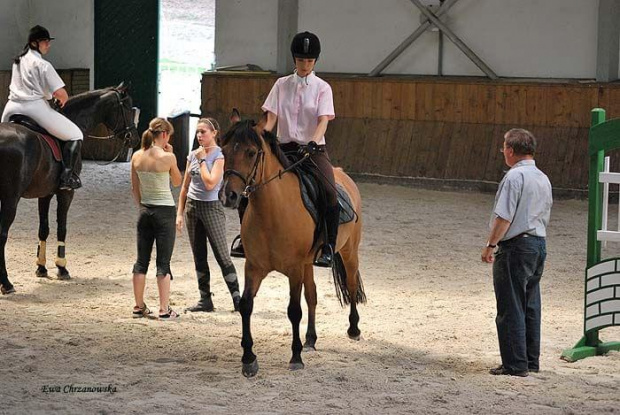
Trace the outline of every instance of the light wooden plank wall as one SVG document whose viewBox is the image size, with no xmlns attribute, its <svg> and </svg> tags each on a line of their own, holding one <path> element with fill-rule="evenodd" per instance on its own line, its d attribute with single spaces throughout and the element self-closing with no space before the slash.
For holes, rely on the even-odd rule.
<svg viewBox="0 0 620 415">
<path fill-rule="evenodd" d="M 505 130 L 515 127 L 528 128 L 539 140 L 538 164 L 549 176 L 556 189 L 587 189 L 587 138 L 591 109 L 597 107 L 606 108 L 608 119 L 620 117 L 620 84 L 490 81 L 467 78 L 456 79 L 434 78 L 370 78 L 322 74 L 332 86 L 337 117 L 330 125 L 327 134 L 328 148 L 334 163 L 353 173 L 398 177 L 439 179 L 449 181 L 498 182 L 506 169 L 499 151 Z M 261 105 L 276 79 L 275 75 L 205 73 L 202 80 L 202 113 L 217 116 L 225 126 L 231 108 L 236 107 L 247 116 L 258 116 Z M 612 157 L 612 170 L 620 171 L 620 157 Z"/>
</svg>

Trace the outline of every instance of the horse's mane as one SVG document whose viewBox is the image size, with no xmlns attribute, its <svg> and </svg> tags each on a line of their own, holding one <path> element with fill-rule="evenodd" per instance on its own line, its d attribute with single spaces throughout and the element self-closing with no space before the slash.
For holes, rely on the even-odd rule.
<svg viewBox="0 0 620 415">
<path fill-rule="evenodd" d="M 115 90 L 115 87 L 109 87 L 85 92 L 72 96 L 66 103 L 65 107 L 63 108 L 63 112 L 68 111 L 75 109 L 85 108 L 94 105 L 94 101 L 98 100 L 102 96 L 108 92 Z"/>
<path fill-rule="evenodd" d="M 259 135 L 255 130 L 256 122 L 252 120 L 244 120 L 238 122 L 232 126 L 222 138 L 222 145 L 226 145 L 232 140 L 240 142 L 246 142 L 255 145 L 261 149 L 263 140 L 267 143 L 271 151 L 277 158 L 284 168 L 290 167 L 291 162 L 281 149 L 276 135 L 269 131 L 263 131 L 262 138 Z"/>
</svg>

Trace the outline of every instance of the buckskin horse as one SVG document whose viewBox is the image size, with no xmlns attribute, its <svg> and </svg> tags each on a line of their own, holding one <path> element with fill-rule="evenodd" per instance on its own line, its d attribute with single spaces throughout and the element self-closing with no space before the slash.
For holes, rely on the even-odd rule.
<svg viewBox="0 0 620 415">
<path fill-rule="evenodd" d="M 62 169 L 62 162 L 56 161 L 52 150 L 39 133 L 16 123 L 6 122 L 0 124 L 0 205 L 0 291 L 5 295 L 16 291 L 9 280 L 6 265 L 5 250 L 9 230 L 15 218 L 18 203 L 21 198 L 38 198 L 39 221 L 37 260 L 37 277 L 48 277 L 45 265 L 45 246 L 49 231 L 48 215 L 51 199 L 55 194 L 57 199 L 57 230 L 58 248 L 56 262 L 59 279 L 69 279 L 70 275 L 66 267 L 65 248 L 67 214 L 74 195 L 74 190 L 59 190 L 59 179 Z M 111 87 L 87 92 L 71 97 L 62 110 L 63 114 L 73 121 L 84 132 L 91 131 L 97 124 L 104 124 L 113 134 L 105 138 L 118 138 L 124 140 L 124 145 L 133 147 L 140 141 L 135 123 L 131 97 L 122 83 L 117 87 Z M 81 158 L 76 165 L 76 173 L 81 173 Z"/>
<path fill-rule="evenodd" d="M 301 356 L 302 349 L 307 351 L 314 350 L 317 337 L 315 327 L 315 315 L 317 296 L 313 272 L 313 262 L 316 243 L 314 236 L 315 223 L 302 202 L 299 178 L 296 174 L 283 173 L 290 163 L 279 147 L 275 136 L 264 130 L 264 119 L 257 125 L 251 120 L 241 121 L 237 118 L 231 118 L 235 123 L 222 139 L 222 148 L 225 158 L 224 182 L 219 196 L 226 207 L 237 208 L 242 197 L 247 196 L 249 201 L 242 223 L 241 236 L 246 255 L 245 268 L 245 285 L 240 304 L 240 311 L 242 318 L 242 374 L 247 377 L 253 377 L 258 371 L 257 357 L 252 350 L 253 344 L 250 321 L 255 297 L 262 281 L 268 273 L 275 270 L 287 276 L 289 281 L 290 297 L 287 313 L 292 325 L 292 356 L 288 369 L 295 370 L 304 368 Z M 359 271 L 358 251 L 362 230 L 360 194 L 353 180 L 340 169 L 334 169 L 336 182 L 344 187 L 358 216 L 356 220 L 340 225 L 335 258 L 337 272 L 334 272 L 334 281 L 341 304 L 350 304 L 348 336 L 356 340 L 360 339 L 359 318 L 357 304 L 366 300 Z M 299 329 L 302 313 L 300 302 L 302 286 L 308 307 L 308 324 L 305 343 L 302 348 Z"/>
</svg>

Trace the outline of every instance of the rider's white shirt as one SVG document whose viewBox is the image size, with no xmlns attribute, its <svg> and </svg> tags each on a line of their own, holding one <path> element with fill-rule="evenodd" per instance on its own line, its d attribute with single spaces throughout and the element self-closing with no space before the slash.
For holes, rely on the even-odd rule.
<svg viewBox="0 0 620 415">
<path fill-rule="evenodd" d="M 42 99 L 50 100 L 54 92 L 65 86 L 65 84 L 50 63 L 42 58 L 39 52 L 30 49 L 21 59 L 19 64 L 13 64 L 9 98 L 12 101 L 30 101 Z"/>
</svg>

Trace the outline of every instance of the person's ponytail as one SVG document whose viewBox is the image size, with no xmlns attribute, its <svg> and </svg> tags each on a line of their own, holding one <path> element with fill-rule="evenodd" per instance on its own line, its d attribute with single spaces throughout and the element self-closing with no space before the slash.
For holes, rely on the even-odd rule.
<svg viewBox="0 0 620 415">
<path fill-rule="evenodd" d="M 141 143 L 141 147 L 144 151 L 145 150 L 149 148 L 152 147 L 154 138 L 152 130 L 150 128 L 146 130 L 145 130 L 143 134 L 142 135 Z"/>
<path fill-rule="evenodd" d="M 14 58 L 14 63 L 18 65 L 20 64 L 21 58 L 25 55 L 26 55 L 30 48 L 31 48 L 29 44 L 26 44 L 21 53 Z"/>
</svg>

